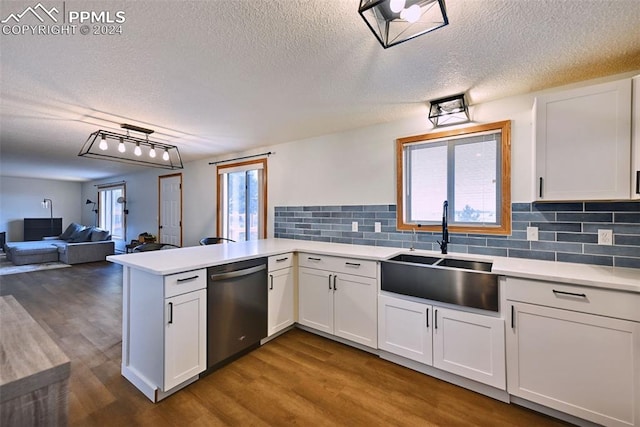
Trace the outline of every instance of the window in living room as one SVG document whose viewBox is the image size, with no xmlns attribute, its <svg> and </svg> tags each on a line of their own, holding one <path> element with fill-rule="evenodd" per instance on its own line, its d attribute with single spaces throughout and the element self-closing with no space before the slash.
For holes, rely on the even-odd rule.
<svg viewBox="0 0 640 427">
<path fill-rule="evenodd" d="M 218 203 L 217 228 L 218 236 L 227 238 L 236 241 L 255 240 L 266 237 L 266 200 L 267 184 L 266 180 L 267 162 L 266 158 L 238 163 L 219 165 L 217 169 L 217 193 Z"/>
<path fill-rule="evenodd" d="M 111 185 L 98 188 L 99 195 L 98 199 L 99 211 L 99 227 L 110 232 L 113 240 L 126 240 L 126 223 L 125 206 L 124 202 L 126 199 L 126 189 L 124 184 Z"/>
</svg>

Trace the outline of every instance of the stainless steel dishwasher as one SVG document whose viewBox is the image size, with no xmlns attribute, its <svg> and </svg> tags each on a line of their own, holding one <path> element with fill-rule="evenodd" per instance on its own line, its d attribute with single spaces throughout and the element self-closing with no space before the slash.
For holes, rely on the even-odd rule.
<svg viewBox="0 0 640 427">
<path fill-rule="evenodd" d="M 207 297 L 207 367 L 206 374 L 259 346 L 261 339 L 267 337 L 267 258 L 260 258 L 212 267 L 208 268 Z"/>
</svg>

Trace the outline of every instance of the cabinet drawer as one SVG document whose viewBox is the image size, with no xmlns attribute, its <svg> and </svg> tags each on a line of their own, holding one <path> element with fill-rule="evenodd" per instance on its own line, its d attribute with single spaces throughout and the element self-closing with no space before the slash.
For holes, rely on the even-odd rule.
<svg viewBox="0 0 640 427">
<path fill-rule="evenodd" d="M 286 253 L 283 254 L 272 256 L 268 258 L 268 271 L 274 271 L 285 268 L 291 267 L 293 264 L 293 253 Z"/>
<path fill-rule="evenodd" d="M 166 298 L 192 291 L 206 288 L 207 278 L 207 274 L 206 269 L 199 269 L 201 270 L 196 270 L 184 272 L 166 276 L 164 277 L 165 297 Z"/>
<path fill-rule="evenodd" d="M 612 317 L 640 322 L 640 294 L 574 285 L 506 277 L 505 295 L 508 300 L 517 301 L 575 311 Z"/>
<path fill-rule="evenodd" d="M 313 254 L 305 253 L 299 253 L 299 266 L 304 267 L 326 270 L 331 272 L 355 275 L 376 278 L 377 276 L 377 268 L 376 261 L 337 257 Z"/>
</svg>

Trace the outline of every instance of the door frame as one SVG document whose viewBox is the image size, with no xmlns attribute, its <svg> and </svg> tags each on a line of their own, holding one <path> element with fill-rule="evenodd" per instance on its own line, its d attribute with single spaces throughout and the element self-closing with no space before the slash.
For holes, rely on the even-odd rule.
<svg viewBox="0 0 640 427">
<path fill-rule="evenodd" d="M 179 219 L 180 229 L 179 246 L 182 246 L 183 242 L 183 227 L 182 223 L 183 215 L 183 181 L 182 172 L 172 174 L 158 176 L 158 226 L 157 235 L 159 240 L 161 233 L 162 215 L 162 211 L 161 207 L 162 199 L 162 179 L 177 177 L 179 177 L 180 181 L 179 185 L 180 195 L 180 221 Z"/>
</svg>

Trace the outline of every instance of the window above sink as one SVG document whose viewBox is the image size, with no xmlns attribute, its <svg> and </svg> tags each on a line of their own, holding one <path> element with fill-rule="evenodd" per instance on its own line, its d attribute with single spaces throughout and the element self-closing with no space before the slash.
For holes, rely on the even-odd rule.
<svg viewBox="0 0 640 427">
<path fill-rule="evenodd" d="M 449 206 L 448 220 L 450 232 L 465 233 L 499 234 L 508 235 L 511 231 L 510 160 L 510 120 L 398 139 L 396 144 L 397 168 L 397 197 L 398 207 L 397 226 L 398 230 L 439 231 L 442 218 L 442 203 L 447 199 Z"/>
</svg>

